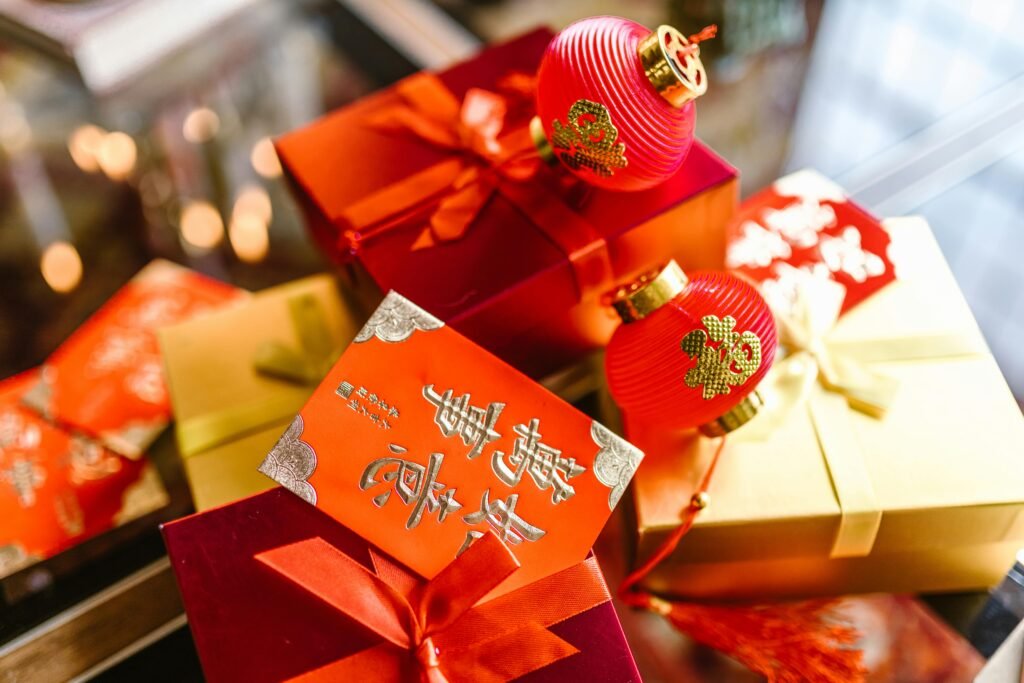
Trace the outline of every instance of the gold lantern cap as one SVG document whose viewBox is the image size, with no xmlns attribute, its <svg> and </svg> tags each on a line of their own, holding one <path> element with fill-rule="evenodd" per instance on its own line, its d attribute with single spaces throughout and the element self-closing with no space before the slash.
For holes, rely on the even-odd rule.
<svg viewBox="0 0 1024 683">
<path fill-rule="evenodd" d="M 652 33 L 640 40 L 637 50 L 646 76 L 657 92 L 673 107 L 680 108 L 706 93 L 708 85 L 707 73 L 700 59 L 700 51 L 697 43 L 706 33 L 709 37 L 714 35 L 714 29 L 710 28 L 688 38 L 671 26 L 661 25 Z"/>
<path fill-rule="evenodd" d="M 686 275 L 673 259 L 659 271 L 655 271 L 645 274 L 628 285 L 619 288 L 612 294 L 612 305 L 622 320 L 627 323 L 638 321 L 649 315 L 679 294 L 684 290 L 688 282 Z"/>
<path fill-rule="evenodd" d="M 739 403 L 723 415 L 715 420 L 699 427 L 699 431 L 704 435 L 710 437 L 718 437 L 723 436 L 739 428 L 751 420 L 765 404 L 759 393 L 755 390 L 742 399 Z"/>
</svg>

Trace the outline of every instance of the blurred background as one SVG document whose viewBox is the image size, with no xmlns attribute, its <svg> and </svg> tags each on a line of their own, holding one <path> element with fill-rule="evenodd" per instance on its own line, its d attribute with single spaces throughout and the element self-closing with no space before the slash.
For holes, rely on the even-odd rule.
<svg viewBox="0 0 1024 683">
<path fill-rule="evenodd" d="M 104 0 L 80 1 L 0 0 L 0 378 L 35 366 L 148 260 L 160 255 L 246 288 L 258 289 L 328 268 L 302 227 L 270 139 L 421 68 L 439 68 L 542 23 L 558 29 L 583 16 L 615 13 L 651 26 L 668 22 L 688 33 L 716 22 L 720 37 L 701 47 L 712 85 L 698 106 L 698 136 L 741 170 L 743 195 L 749 195 L 786 172 L 812 166 L 837 181 L 879 217 L 921 213 L 928 219 L 1018 401 L 1024 400 L 1024 356 L 1017 351 L 1024 326 L 1024 68 L 1024 2 L 997 0 L 348 0 Z M 188 632 L 170 629 L 172 642 Z"/>
<path fill-rule="evenodd" d="M 323 268 L 290 201 L 269 139 L 420 68 L 437 68 L 472 54 L 483 43 L 504 40 L 542 22 L 559 29 L 579 17 L 602 13 L 621 14 L 650 26 L 670 22 L 686 31 L 717 22 L 721 35 L 702 49 L 714 83 L 699 105 L 698 134 L 741 171 L 745 196 L 787 171 L 812 166 L 835 179 L 878 216 L 920 213 L 928 218 L 1018 400 L 1024 399 L 1024 357 L 1015 351 L 1024 327 L 1024 233 L 1019 219 L 1024 199 L 1024 3 L 1007 0 L 587 0 L 436 0 L 206 0 L 183 7 L 172 0 L 95 0 L 83 3 L 0 0 L 0 356 L 0 377 L 37 365 L 75 327 L 148 259 L 160 254 L 248 288 L 259 288 Z"/>
</svg>

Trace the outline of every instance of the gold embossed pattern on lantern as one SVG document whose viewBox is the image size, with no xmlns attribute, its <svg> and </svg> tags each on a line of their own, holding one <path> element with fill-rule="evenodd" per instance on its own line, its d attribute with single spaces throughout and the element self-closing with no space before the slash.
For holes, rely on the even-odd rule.
<svg viewBox="0 0 1024 683">
<path fill-rule="evenodd" d="M 702 397 L 707 401 L 717 395 L 730 393 L 731 387 L 742 385 L 761 365 L 761 342 L 758 336 L 751 331 L 735 332 L 736 320 L 727 315 L 720 319 L 712 314 L 701 318 L 704 328 L 691 331 L 681 340 L 681 348 L 691 358 L 697 358 L 697 365 L 687 372 L 684 379 L 685 385 L 693 389 L 703 385 Z"/>
<path fill-rule="evenodd" d="M 586 168 L 601 176 L 612 176 L 616 169 L 626 168 L 628 162 L 625 156 L 625 143 L 617 142 L 618 132 L 611 119 L 609 111 L 604 105 L 585 99 L 579 99 L 570 107 L 565 125 L 557 120 L 553 121 L 553 132 L 551 138 L 551 144 L 561 161 L 574 170 Z"/>
</svg>

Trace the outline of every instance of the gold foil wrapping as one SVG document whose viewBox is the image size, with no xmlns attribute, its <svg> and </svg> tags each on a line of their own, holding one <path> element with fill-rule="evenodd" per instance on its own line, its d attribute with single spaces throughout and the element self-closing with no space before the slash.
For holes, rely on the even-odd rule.
<svg viewBox="0 0 1024 683">
<path fill-rule="evenodd" d="M 160 338 L 175 417 L 176 434 L 197 509 L 202 510 L 270 488 L 275 483 L 256 469 L 283 433 L 337 353 L 355 336 L 361 316 L 342 296 L 329 276 L 315 276 L 260 292 L 244 304 L 162 330 Z"/>
</svg>

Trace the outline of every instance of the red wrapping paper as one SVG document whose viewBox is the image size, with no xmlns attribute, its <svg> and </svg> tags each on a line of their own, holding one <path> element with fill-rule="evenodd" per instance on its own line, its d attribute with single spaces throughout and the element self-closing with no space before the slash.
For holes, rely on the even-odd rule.
<svg viewBox="0 0 1024 683">
<path fill-rule="evenodd" d="M 293 582 L 284 579 L 265 555 L 299 542 L 318 538 L 372 571 L 375 567 L 370 554 L 379 554 L 361 538 L 288 491 L 277 489 L 165 525 L 164 534 L 206 677 L 211 681 L 279 681 L 298 677 L 384 644 L 384 639 Z M 549 627 L 549 631 L 580 651 L 517 679 L 531 682 L 573 680 L 615 683 L 640 680 L 611 603 L 607 601 Z M 561 590 L 551 590 L 550 602 L 559 602 Z"/>
<path fill-rule="evenodd" d="M 416 248 L 442 197 L 438 196 L 394 218 L 384 230 L 361 242 L 355 260 L 354 277 L 370 300 L 393 288 L 532 376 L 542 376 L 605 344 L 617 322 L 600 300 L 615 282 L 631 279 L 672 257 L 686 268 L 720 268 L 725 254 L 724 227 L 736 204 L 736 171 L 698 142 L 676 176 L 652 190 L 626 193 L 597 190 L 575 182 L 562 170 L 544 167 L 529 181 L 504 183 L 508 190 L 489 197 L 461 237 L 426 248 Z M 344 263 L 351 257 L 345 235 L 354 228 L 346 212 L 368 197 L 446 161 L 463 162 L 467 154 L 430 144 L 407 132 L 381 129 L 372 122 L 383 113 L 407 107 L 399 86 L 375 94 L 280 139 L 276 146 L 315 236 L 327 253 Z M 459 103 L 473 87 L 501 93 L 509 74 L 534 73 L 552 33 L 539 29 L 513 41 L 487 49 L 477 57 L 435 76 Z M 533 108 L 512 96 L 502 132 L 524 130 Z M 610 275 L 580 279 L 579 263 L 606 260 Z M 572 221 L 587 230 L 559 230 L 551 227 Z M 536 216 L 554 213 L 541 221 L 551 225 L 537 225 Z"/>
<path fill-rule="evenodd" d="M 38 561 L 49 558 L 67 548 L 167 504 L 167 495 L 154 468 L 144 459 L 132 460 L 116 454 L 81 436 L 71 434 L 49 423 L 32 411 L 21 406 L 22 393 L 37 379 L 34 371 L 0 381 L 0 542 L 0 578 Z"/>
<path fill-rule="evenodd" d="M 224 305 L 245 294 L 240 290 L 166 261 L 156 260 L 143 269 L 67 339 L 46 361 L 40 371 L 38 381 L 25 396 L 25 401 L 55 423 L 86 434 L 121 454 L 138 459 L 171 420 L 171 406 L 163 374 L 163 367 L 155 331 L 160 326 L 182 321 L 210 309 Z"/>
</svg>

